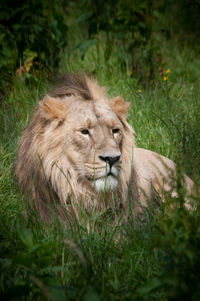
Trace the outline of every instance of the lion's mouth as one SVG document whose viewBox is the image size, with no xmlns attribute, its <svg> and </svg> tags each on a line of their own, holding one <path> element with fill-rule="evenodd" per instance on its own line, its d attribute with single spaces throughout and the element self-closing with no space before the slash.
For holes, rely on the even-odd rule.
<svg viewBox="0 0 200 301">
<path fill-rule="evenodd" d="M 86 178 L 90 181 L 95 181 L 101 179 L 105 179 L 105 180 L 109 177 L 113 177 L 117 179 L 117 178 L 116 174 L 115 176 L 113 172 L 109 171 L 107 174 L 99 176 L 100 177 L 94 176 L 86 176 Z"/>
<path fill-rule="evenodd" d="M 112 176 L 116 178 L 116 177 L 110 170 L 109 173 L 106 173 L 108 174 L 104 177 L 108 176 L 106 177 Z"/>
<path fill-rule="evenodd" d="M 115 175 L 114 172 L 110 171 L 109 172 L 98 176 L 87 176 L 87 178 L 90 182 L 95 191 L 99 192 L 102 191 L 112 191 L 116 189 L 118 185 L 118 174 Z"/>
<path fill-rule="evenodd" d="M 119 171 L 114 165 L 111 169 L 110 167 L 108 171 L 104 168 L 97 170 L 92 174 L 87 174 L 86 178 L 90 183 L 94 189 L 94 190 L 98 192 L 103 191 L 111 191 L 115 190 L 118 186 L 119 176 Z"/>
</svg>

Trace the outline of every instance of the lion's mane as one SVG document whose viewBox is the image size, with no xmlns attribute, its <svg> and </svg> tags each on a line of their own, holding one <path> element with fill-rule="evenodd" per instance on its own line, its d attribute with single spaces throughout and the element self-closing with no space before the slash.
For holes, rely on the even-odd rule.
<svg viewBox="0 0 200 301">
<path fill-rule="evenodd" d="M 108 106 L 115 114 L 120 121 L 122 126 L 122 140 L 120 144 L 121 158 L 121 166 L 119 174 L 119 183 L 115 195 L 121 203 L 126 202 L 128 195 L 128 187 L 131 177 L 132 156 L 133 152 L 134 140 L 133 130 L 128 124 L 126 120 L 126 112 L 129 105 L 120 97 L 109 100 L 107 96 L 104 88 L 100 87 L 94 79 L 81 75 L 68 74 L 62 77 L 54 87 L 42 100 L 38 102 L 32 116 L 19 141 L 16 159 L 14 163 L 14 172 L 17 180 L 22 191 L 26 193 L 26 199 L 29 198 L 39 211 L 42 219 L 47 220 L 51 219 L 51 212 L 54 211 L 55 205 L 62 218 L 65 212 L 71 214 L 71 208 L 77 208 L 81 203 L 88 211 L 88 206 L 93 208 L 93 202 L 98 203 L 97 207 L 102 208 L 102 195 L 94 192 L 88 184 L 86 180 L 80 178 L 80 174 L 74 169 L 72 164 L 73 154 L 67 155 L 63 150 L 63 143 L 66 134 L 65 129 L 66 126 L 70 127 L 72 124 L 65 125 L 65 120 L 71 105 L 76 103 L 75 108 L 80 106 L 84 103 L 97 103 L 103 108 Z M 113 206 L 113 192 L 108 191 L 106 197 L 108 206 Z M 70 139 L 73 137 L 67 137 L 67 141 L 65 145 L 66 150 L 70 145 Z M 110 114 L 106 110 L 104 114 Z M 74 114 L 76 117 L 76 110 Z"/>
</svg>

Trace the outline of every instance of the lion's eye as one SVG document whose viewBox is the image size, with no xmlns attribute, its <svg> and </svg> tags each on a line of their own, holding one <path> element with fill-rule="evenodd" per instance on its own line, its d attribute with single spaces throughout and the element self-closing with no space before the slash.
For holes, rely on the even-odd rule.
<svg viewBox="0 0 200 301">
<path fill-rule="evenodd" d="M 119 132 L 121 130 L 117 128 L 113 129 L 112 130 L 113 135 L 114 134 Z"/>
<path fill-rule="evenodd" d="M 84 135 L 89 135 L 90 133 L 89 134 L 89 130 L 85 129 L 82 129 L 80 132 Z"/>
</svg>

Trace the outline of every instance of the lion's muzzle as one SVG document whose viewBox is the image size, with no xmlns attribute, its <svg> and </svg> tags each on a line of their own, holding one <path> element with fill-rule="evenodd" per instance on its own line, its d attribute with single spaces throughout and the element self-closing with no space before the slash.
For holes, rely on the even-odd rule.
<svg viewBox="0 0 200 301">
<path fill-rule="evenodd" d="M 114 163 L 118 162 L 120 158 L 120 156 L 118 156 L 118 158 L 111 161 L 106 160 L 102 160 L 107 162 L 106 163 L 104 170 L 102 170 L 102 172 L 94 177 L 93 183 L 93 187 L 94 187 L 96 191 L 101 192 L 99 191 L 104 191 L 111 190 L 111 191 L 116 189 L 118 185 L 118 178 L 120 167 L 120 165 L 114 165 Z"/>
</svg>

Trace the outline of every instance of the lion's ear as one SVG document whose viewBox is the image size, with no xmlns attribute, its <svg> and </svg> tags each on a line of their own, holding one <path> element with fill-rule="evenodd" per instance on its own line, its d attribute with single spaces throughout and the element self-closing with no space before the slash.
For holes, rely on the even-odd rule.
<svg viewBox="0 0 200 301">
<path fill-rule="evenodd" d="M 121 96 L 120 96 L 113 98 L 110 102 L 110 106 L 117 116 L 120 117 L 125 118 L 126 116 L 126 114 L 130 105 L 130 103 L 125 102 Z"/>
<path fill-rule="evenodd" d="M 49 120 L 59 119 L 60 120 L 64 120 L 66 112 L 66 109 L 63 103 L 58 99 L 51 97 L 48 95 L 46 95 L 40 103 L 40 106 L 44 115 L 45 118 Z"/>
</svg>

